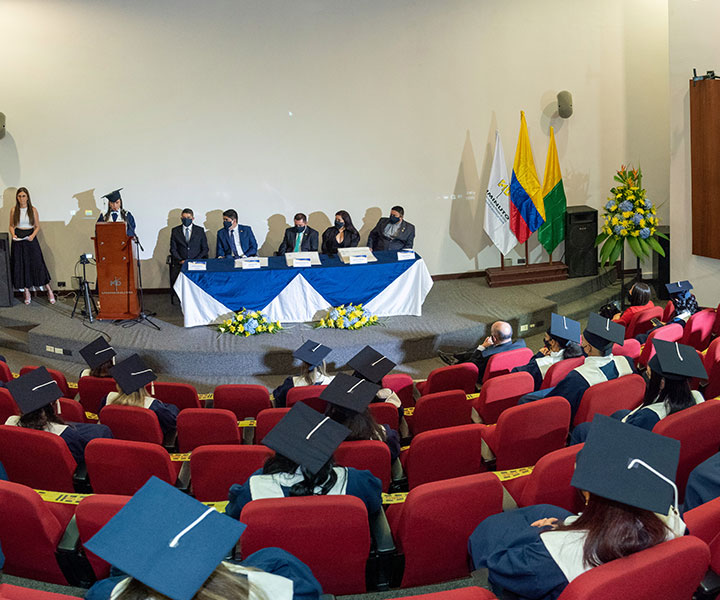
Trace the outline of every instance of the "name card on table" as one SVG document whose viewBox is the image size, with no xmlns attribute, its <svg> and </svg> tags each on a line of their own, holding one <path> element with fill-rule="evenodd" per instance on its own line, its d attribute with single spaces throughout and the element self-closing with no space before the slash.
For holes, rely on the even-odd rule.
<svg viewBox="0 0 720 600">
<path fill-rule="evenodd" d="M 366 264 L 368 263 L 368 259 L 367 255 L 361 254 L 357 254 L 355 255 L 351 255 L 349 258 L 349 264 L 353 265 L 356 264 Z"/>
<path fill-rule="evenodd" d="M 311 258 L 307 257 L 294 257 L 292 263 L 292 267 L 311 267 L 312 262 Z"/>
<path fill-rule="evenodd" d="M 205 262 L 188 262 L 188 270 L 191 271 L 205 271 L 207 270 L 207 266 Z"/>
<path fill-rule="evenodd" d="M 252 257 L 250 258 L 243 258 L 235 260 L 235 267 L 241 267 L 243 270 L 248 269 L 259 269 L 262 267 L 260 258 L 256 257 Z"/>
<path fill-rule="evenodd" d="M 398 261 L 407 260 L 414 260 L 416 256 L 414 251 L 410 250 L 405 250 L 401 251 L 397 251 L 397 259 Z"/>
</svg>

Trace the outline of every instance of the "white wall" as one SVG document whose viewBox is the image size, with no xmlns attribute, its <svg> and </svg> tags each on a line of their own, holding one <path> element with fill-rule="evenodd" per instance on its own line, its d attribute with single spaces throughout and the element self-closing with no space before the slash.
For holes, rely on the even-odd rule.
<svg viewBox="0 0 720 600">
<path fill-rule="evenodd" d="M 68 280 L 79 252 L 87 251 L 103 194 L 123 186 L 126 206 L 135 214 L 145 249 L 144 277 L 147 287 L 167 286 L 166 257 L 170 227 L 178 222 L 180 207 L 194 207 L 198 221 L 214 232 L 220 227 L 222 210 L 234 206 L 268 252 L 276 248 L 286 223 L 300 210 L 309 214 L 311 225 L 322 230 L 330 224 L 335 210 L 348 209 L 364 233 L 394 204 L 405 205 L 407 219 L 417 226 L 416 246 L 434 274 L 460 272 L 498 265 L 499 255 L 482 231 L 484 191 L 489 173 L 495 127 L 501 132 L 509 167 L 513 160 L 521 109 L 526 111 L 537 169 L 542 177 L 550 125 L 554 125 L 569 204 L 603 205 L 615 171 L 623 162 L 642 165 L 649 194 L 663 203 L 668 197 L 667 3 L 663 0 L 543 0 L 393 0 L 266 0 L 246 1 L 138 0 L 73 1 L 5 0 L 0 6 L 3 34 L 0 38 L 0 110 L 7 115 L 7 135 L 0 143 L 0 189 L 4 190 L 0 219 L 6 222 L 16 186 L 27 185 L 43 220 L 46 255 L 54 279 Z M 556 93 L 565 88 L 573 93 L 575 113 L 570 120 L 559 120 L 554 107 Z M 531 260 L 547 259 L 533 238 Z"/>
<path fill-rule="evenodd" d="M 670 179 L 671 207 L 671 279 L 688 279 L 693 283 L 696 296 L 701 304 L 715 306 L 720 298 L 720 260 L 692 255 L 691 184 L 689 95 L 689 82 L 694 67 L 701 75 L 710 69 L 720 73 L 720 43 L 717 32 L 717 26 L 720 21 L 720 3 L 710 0 L 670 0 L 669 5 L 670 93 L 671 111 L 670 125 L 672 134 Z"/>
</svg>

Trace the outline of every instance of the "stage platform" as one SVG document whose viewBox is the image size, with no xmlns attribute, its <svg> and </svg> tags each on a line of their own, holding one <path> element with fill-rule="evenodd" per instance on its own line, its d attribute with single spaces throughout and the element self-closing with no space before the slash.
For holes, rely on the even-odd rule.
<svg viewBox="0 0 720 600">
<path fill-rule="evenodd" d="M 183 328 L 180 306 L 170 304 L 169 294 L 146 294 L 146 307 L 158 314 L 152 319 L 161 327 L 160 332 L 142 323 L 127 327 L 104 321 L 87 322 L 78 317 L 70 318 L 74 297 L 68 295 L 52 307 L 42 296 L 27 306 L 20 302 L 9 308 L 0 308 L 0 346 L 36 356 L 38 363 L 49 365 L 60 363 L 65 373 L 80 372 L 84 366 L 78 350 L 102 332 L 108 335 L 121 358 L 138 351 L 163 379 L 189 382 L 205 388 L 224 383 L 264 383 L 269 375 L 282 376 L 295 372 L 291 352 L 309 338 L 334 348 L 329 360 L 330 371 L 341 367 L 368 343 L 400 365 L 434 357 L 438 350 L 466 349 L 488 335 L 490 323 L 500 319 L 509 321 L 521 337 L 532 336 L 544 330 L 552 312 L 561 310 L 570 317 L 584 320 L 588 314 L 617 295 L 619 286 L 612 287 L 616 271 L 612 269 L 595 276 L 557 282 L 490 289 L 483 278 L 437 281 L 425 301 L 422 317 L 394 317 L 382 319 L 379 325 L 355 331 L 317 330 L 309 324 L 295 324 L 276 334 L 266 334 L 243 338 L 218 333 L 213 327 Z"/>
</svg>

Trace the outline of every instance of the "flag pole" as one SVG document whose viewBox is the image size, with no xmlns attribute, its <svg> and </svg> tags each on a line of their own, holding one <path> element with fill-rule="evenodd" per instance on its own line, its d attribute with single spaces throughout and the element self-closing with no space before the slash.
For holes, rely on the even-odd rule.
<svg viewBox="0 0 720 600">
<path fill-rule="evenodd" d="M 526 239 L 525 245 L 525 249 L 526 269 L 529 265 L 529 247 L 528 242 Z"/>
<path fill-rule="evenodd" d="M 502 252 L 500 252 L 500 269 L 503 270 L 504 270 L 504 256 Z"/>
<path fill-rule="evenodd" d="M 549 259 L 548 264 L 552 265 L 553 261 L 552 260 L 552 251 L 548 253 L 549 255 Z"/>
</svg>

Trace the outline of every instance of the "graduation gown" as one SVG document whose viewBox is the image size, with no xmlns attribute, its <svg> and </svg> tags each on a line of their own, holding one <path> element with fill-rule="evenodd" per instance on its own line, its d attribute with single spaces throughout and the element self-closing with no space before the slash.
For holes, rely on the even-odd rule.
<svg viewBox="0 0 720 600">
<path fill-rule="evenodd" d="M 272 394 L 274 401 L 275 408 L 282 408 L 286 407 L 287 392 L 294 387 L 302 387 L 310 385 L 329 385 L 335 376 L 324 376 L 319 373 L 319 371 L 313 371 L 314 375 L 314 383 L 308 384 L 306 379 L 302 376 L 294 377 L 287 377 L 282 384 L 273 390 Z"/>
<path fill-rule="evenodd" d="M 538 390 L 542 387 L 542 382 L 547 372 L 552 365 L 564 359 L 564 349 L 557 352 L 552 352 L 548 355 L 545 355 L 541 352 L 536 353 L 530 361 L 525 365 L 513 368 L 511 372 L 527 372 L 533 376 L 534 382 L 534 390 Z"/>
<path fill-rule="evenodd" d="M 164 403 L 147 395 L 144 402 L 144 408 L 151 410 L 157 415 L 161 430 L 165 434 L 176 429 L 176 423 L 179 412 L 179 408 L 175 405 Z M 110 392 L 101 403 L 101 409 L 107 404 L 113 404 L 113 401 L 120 395 L 116 392 Z"/>
<path fill-rule="evenodd" d="M 716 498 L 720 497 L 720 453 L 717 453 L 701 463 L 690 472 L 685 492 L 684 511 L 687 511 Z"/>
</svg>

